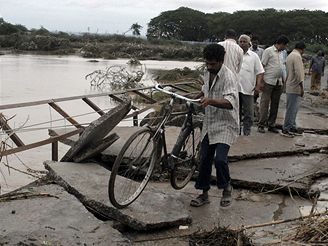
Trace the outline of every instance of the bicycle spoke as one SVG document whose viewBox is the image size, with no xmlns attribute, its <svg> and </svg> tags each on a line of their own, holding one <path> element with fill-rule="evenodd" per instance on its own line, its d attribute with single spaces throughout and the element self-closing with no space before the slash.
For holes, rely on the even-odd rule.
<svg viewBox="0 0 328 246">
<path fill-rule="evenodd" d="M 151 162 L 154 147 L 154 143 L 152 137 L 152 132 L 148 129 L 142 129 L 131 136 L 120 152 L 114 164 L 109 184 L 109 194 L 111 201 L 115 206 L 122 207 L 126 206 L 135 200 L 141 193 L 148 181 L 153 168 L 152 160 Z"/>
<path fill-rule="evenodd" d="M 181 145 L 177 158 L 173 158 L 174 162 L 174 168 L 171 173 L 171 182 L 172 186 L 176 189 L 180 189 L 184 187 L 188 183 L 192 176 L 196 168 L 199 152 L 199 144 L 201 135 L 201 131 L 200 127 L 195 127 L 194 131 L 189 133 L 187 136 L 183 136 L 180 143 Z"/>
</svg>

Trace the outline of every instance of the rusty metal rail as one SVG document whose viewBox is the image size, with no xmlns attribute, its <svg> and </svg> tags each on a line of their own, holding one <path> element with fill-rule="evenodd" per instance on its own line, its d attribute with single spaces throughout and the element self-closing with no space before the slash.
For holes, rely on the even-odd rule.
<svg viewBox="0 0 328 246">
<path fill-rule="evenodd" d="M 62 140 L 74 135 L 82 133 L 85 128 L 56 103 L 80 99 L 92 108 L 97 113 L 102 116 L 105 112 L 89 99 L 94 98 L 107 96 L 121 103 L 123 100 L 117 96 L 128 93 L 132 93 L 145 100 L 152 105 L 160 103 L 166 100 L 156 101 L 153 97 L 146 94 L 142 91 L 151 90 L 155 87 L 149 86 L 147 87 L 137 88 L 121 91 L 109 93 L 102 93 L 60 98 L 20 103 L 0 105 L 0 110 L 12 109 L 26 107 L 41 105 L 48 105 L 58 112 L 65 119 L 69 121 L 77 129 L 61 135 L 51 137 L 47 139 L 33 143 L 25 145 L 23 141 L 19 138 L 17 134 L 9 125 L 6 119 L 0 111 L 0 127 L 11 139 L 17 147 L 11 149 L 0 151 L 0 157 L 9 155 L 50 144 L 52 145 L 52 160 L 58 160 L 58 141 Z M 179 91 L 182 95 L 187 95 L 200 88 L 195 82 L 179 82 L 181 83 L 165 84 Z M 127 115 L 125 119 L 133 117 L 132 121 L 134 126 L 138 126 L 138 115 L 150 109 L 153 106 L 147 106 L 141 109 L 136 106 L 132 106 L 133 112 Z"/>
</svg>

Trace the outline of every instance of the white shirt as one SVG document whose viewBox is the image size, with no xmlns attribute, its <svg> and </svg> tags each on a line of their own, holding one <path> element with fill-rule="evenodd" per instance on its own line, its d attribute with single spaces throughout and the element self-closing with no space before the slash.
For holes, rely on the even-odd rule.
<svg viewBox="0 0 328 246">
<path fill-rule="evenodd" d="M 262 57 L 262 63 L 264 67 L 265 71 L 264 76 L 264 82 L 271 85 L 277 85 L 277 81 L 279 80 L 279 81 L 278 85 L 282 85 L 282 80 L 281 82 L 282 76 L 282 67 L 280 59 L 280 53 L 277 48 L 274 45 L 264 50 Z"/>
<path fill-rule="evenodd" d="M 217 43 L 220 45 L 222 45 L 225 49 L 224 65 L 225 65 L 237 76 L 242 66 L 243 52 L 242 48 L 238 45 L 234 39 L 226 39 L 225 41 Z"/>
<path fill-rule="evenodd" d="M 259 58 L 257 54 L 249 49 L 243 56 L 243 61 L 241 70 L 239 74 L 239 92 L 246 95 L 254 95 L 254 89 L 256 85 L 256 76 L 262 73 L 264 73 L 264 69 Z"/>
<path fill-rule="evenodd" d="M 280 58 L 280 62 L 281 66 L 282 74 L 283 81 L 286 81 L 287 75 L 286 62 L 287 58 L 288 54 L 287 56 L 287 51 L 285 50 L 283 50 L 279 52 Z"/>
<path fill-rule="evenodd" d="M 225 99 L 229 101 L 232 105 L 233 109 L 223 109 L 211 106 L 207 106 L 205 109 L 205 115 L 203 123 L 202 134 L 202 140 L 207 132 L 209 141 L 210 144 L 223 143 L 231 146 L 236 139 L 239 133 L 239 106 L 238 87 L 235 81 L 235 76 L 233 72 L 224 65 L 222 65 L 221 69 L 213 80 L 211 88 L 209 88 L 209 78 L 210 76 L 209 72 L 205 72 L 204 79 L 204 84 L 202 88 L 205 97 L 216 99 Z"/>
</svg>

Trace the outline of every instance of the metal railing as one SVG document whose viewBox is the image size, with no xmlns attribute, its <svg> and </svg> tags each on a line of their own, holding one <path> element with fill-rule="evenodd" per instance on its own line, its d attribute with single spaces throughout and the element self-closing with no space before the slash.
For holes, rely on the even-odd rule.
<svg viewBox="0 0 328 246">
<path fill-rule="evenodd" d="M 152 106 L 148 106 L 141 108 L 133 105 L 132 108 L 133 112 L 127 115 L 124 119 L 131 118 L 134 126 L 138 126 L 138 115 L 152 108 L 154 104 L 162 103 L 169 99 L 157 100 L 143 92 L 147 90 L 153 90 L 155 86 L 149 86 L 147 87 L 137 88 L 114 92 L 102 93 L 86 95 L 67 97 L 52 99 L 12 104 L 0 105 L 0 110 L 13 109 L 42 105 L 48 105 L 60 114 L 65 119 L 71 123 L 76 129 L 60 135 L 52 136 L 44 140 L 28 144 L 25 144 L 15 131 L 10 126 L 4 115 L 0 111 L 0 128 L 7 134 L 17 147 L 9 149 L 0 150 L 0 157 L 9 155 L 50 144 L 52 145 L 52 160 L 58 161 L 58 142 L 77 134 L 81 134 L 84 130 L 84 126 L 71 116 L 61 107 L 56 103 L 74 100 L 81 100 L 91 107 L 96 112 L 101 116 L 106 113 L 89 99 L 94 98 L 107 96 L 118 102 L 124 102 L 119 96 L 120 95 L 128 93 L 132 93 L 148 102 Z M 164 86 L 169 86 L 181 92 L 181 95 L 187 95 L 195 91 L 199 90 L 199 85 L 195 82 L 180 82 L 182 83 L 166 84 Z"/>
</svg>

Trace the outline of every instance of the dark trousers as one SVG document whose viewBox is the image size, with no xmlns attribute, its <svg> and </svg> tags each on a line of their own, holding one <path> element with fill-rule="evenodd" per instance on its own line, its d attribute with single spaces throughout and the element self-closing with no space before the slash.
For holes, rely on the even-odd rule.
<svg viewBox="0 0 328 246">
<path fill-rule="evenodd" d="M 265 83 L 261 97 L 260 104 L 260 117 L 258 125 L 260 127 L 264 127 L 266 126 L 271 127 L 275 127 L 275 124 L 277 116 L 279 105 L 280 97 L 282 93 L 282 86 L 280 85 L 272 85 Z M 270 106 L 270 110 L 269 112 L 269 108 Z"/>
<path fill-rule="evenodd" d="M 207 133 L 202 141 L 201 146 L 201 152 L 200 161 L 199 174 L 196 181 L 195 188 L 206 191 L 210 190 L 210 184 L 212 169 L 212 164 L 214 159 L 216 171 L 217 184 L 218 188 L 222 189 L 227 187 L 230 181 L 230 174 L 228 164 L 228 154 L 230 146 L 226 144 L 220 143 L 210 145 Z"/>
<path fill-rule="evenodd" d="M 251 128 L 253 124 L 254 118 L 254 96 L 252 95 L 248 95 L 240 93 L 239 94 L 239 106 L 240 126 L 240 134 L 241 136 L 241 131 L 243 127 L 243 134 L 247 136 L 248 134 L 249 136 L 251 132 Z"/>
</svg>

